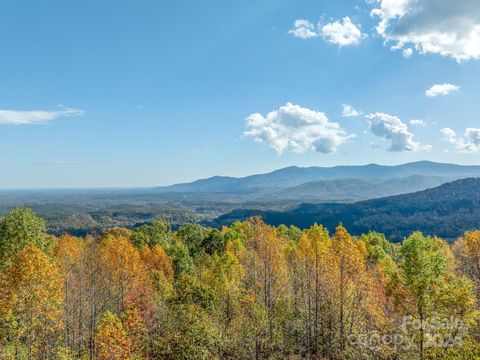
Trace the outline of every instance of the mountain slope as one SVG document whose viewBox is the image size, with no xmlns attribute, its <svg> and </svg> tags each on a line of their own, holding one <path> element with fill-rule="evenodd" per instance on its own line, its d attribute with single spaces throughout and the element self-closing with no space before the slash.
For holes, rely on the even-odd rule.
<svg viewBox="0 0 480 360">
<path fill-rule="evenodd" d="M 310 182 L 268 194 L 264 199 L 270 199 L 306 201 L 356 201 L 389 196 L 408 193 L 435 187 L 453 179 L 444 177 L 412 175 L 408 177 L 381 179 L 349 179 L 325 180 Z"/>
<path fill-rule="evenodd" d="M 283 212 L 266 211 L 266 212 L 242 210 L 223 215 L 215 220 L 215 224 L 222 224 L 254 215 L 261 215 L 266 222 L 276 225 L 283 223 L 288 225 L 292 224 L 303 228 L 311 226 L 315 222 L 327 226 L 331 231 L 341 222 L 355 235 L 373 230 L 384 233 L 393 240 L 398 240 L 414 231 L 420 230 L 429 235 L 436 235 L 451 239 L 462 235 L 464 231 L 480 227 L 480 178 L 468 178 L 444 184 L 435 188 L 413 193 L 359 202 L 352 204 L 303 204 L 293 209 Z"/>
</svg>

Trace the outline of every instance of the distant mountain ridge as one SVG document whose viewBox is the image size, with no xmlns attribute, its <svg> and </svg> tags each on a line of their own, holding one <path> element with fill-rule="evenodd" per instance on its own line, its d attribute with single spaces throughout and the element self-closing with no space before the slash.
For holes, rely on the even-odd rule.
<svg viewBox="0 0 480 360">
<path fill-rule="evenodd" d="M 197 180 L 192 182 L 157 188 L 158 192 L 173 194 L 221 194 L 239 197 L 245 200 L 294 200 L 311 198 L 316 201 L 352 201 L 406 193 L 434 187 L 446 182 L 469 177 L 480 176 L 480 166 L 474 165 L 461 165 L 421 161 L 392 166 L 372 164 L 351 166 L 319 167 L 288 167 L 268 173 L 252 175 L 240 178 L 224 176 L 215 176 L 210 178 Z"/>
<path fill-rule="evenodd" d="M 415 231 L 420 230 L 429 235 L 435 235 L 451 239 L 461 236 L 465 231 L 480 228 L 480 178 L 468 178 L 444 184 L 432 189 L 406 194 L 358 202 L 351 204 L 302 204 L 286 211 L 235 210 L 214 220 L 211 224 L 218 226 L 247 218 L 255 215 L 262 216 L 266 222 L 274 225 L 285 224 L 306 228 L 315 223 L 321 224 L 332 230 L 341 222 L 354 234 L 358 235 L 369 231 L 376 231 L 384 233 L 393 240 L 399 241 L 404 237 Z"/>
</svg>

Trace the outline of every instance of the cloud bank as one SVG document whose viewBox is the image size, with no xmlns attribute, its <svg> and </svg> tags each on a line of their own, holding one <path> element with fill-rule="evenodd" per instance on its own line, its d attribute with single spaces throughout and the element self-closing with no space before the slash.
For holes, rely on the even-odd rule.
<svg viewBox="0 0 480 360">
<path fill-rule="evenodd" d="M 335 153 L 341 145 L 355 137 L 355 135 L 350 135 L 345 132 L 338 123 L 331 122 L 324 113 L 295 105 L 291 103 L 288 103 L 278 109 L 269 113 L 265 117 L 261 114 L 257 113 L 252 114 L 246 118 L 246 129 L 243 135 L 272 148 L 279 154 L 289 151 L 296 153 L 302 153 L 310 150 L 314 150 L 321 153 Z"/>
</svg>

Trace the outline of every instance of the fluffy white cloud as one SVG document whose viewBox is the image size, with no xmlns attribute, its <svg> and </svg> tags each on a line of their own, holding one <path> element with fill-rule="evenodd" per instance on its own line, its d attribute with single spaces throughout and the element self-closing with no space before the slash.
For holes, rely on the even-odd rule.
<svg viewBox="0 0 480 360">
<path fill-rule="evenodd" d="M 411 151 L 431 151 L 432 147 L 429 145 L 423 145 L 413 140 L 415 135 L 408 131 L 408 126 L 399 119 L 398 117 L 383 113 L 371 113 L 366 116 L 368 120 L 370 128 L 373 134 L 386 140 L 392 141 L 388 150 L 392 152 Z"/>
<path fill-rule="evenodd" d="M 301 19 L 297 19 L 294 24 L 294 28 L 288 32 L 291 34 L 295 37 L 303 39 L 307 39 L 314 38 L 319 36 L 316 30 L 316 26 L 314 24 L 307 20 Z"/>
<path fill-rule="evenodd" d="M 67 117 L 74 116 L 83 115 L 84 111 L 60 106 L 59 105 L 58 110 L 51 111 L 39 110 L 22 111 L 16 110 L 0 110 L 0 125 L 19 125 L 40 124 L 44 124 L 54 120 L 60 117 Z"/>
<path fill-rule="evenodd" d="M 346 104 L 342 104 L 342 116 L 345 117 L 355 117 L 360 115 L 361 113 L 354 108 L 353 106 Z"/>
<path fill-rule="evenodd" d="M 325 38 L 330 43 L 338 45 L 341 47 L 345 46 L 358 45 L 367 35 L 362 33 L 360 27 L 353 23 L 350 18 L 347 16 L 342 19 L 343 22 L 337 21 L 323 25 L 320 29 L 321 36 Z"/>
<path fill-rule="evenodd" d="M 439 95 L 447 95 L 453 92 L 459 91 L 460 87 L 456 85 L 445 83 L 443 84 L 436 84 L 427 90 L 426 91 L 426 95 L 429 97 L 435 97 Z"/>
<path fill-rule="evenodd" d="M 372 0 L 376 7 L 371 11 L 371 15 L 380 19 L 376 27 L 377 32 L 388 42 L 394 42 L 393 49 L 401 49 L 411 45 L 421 54 L 432 53 L 453 58 L 459 62 L 474 59 L 480 59 L 480 8 L 478 0 L 429 0 Z"/>
<path fill-rule="evenodd" d="M 425 121 L 421 119 L 412 119 L 408 122 L 412 125 L 415 126 L 425 127 L 427 125 L 426 121 Z"/>
<path fill-rule="evenodd" d="M 301 153 L 312 149 L 322 153 L 333 153 L 337 151 L 338 147 L 349 140 L 354 138 L 354 135 L 350 135 L 345 132 L 338 123 L 331 122 L 324 113 L 301 107 L 292 103 L 288 103 L 278 109 L 269 113 L 265 116 L 258 113 L 252 114 L 246 118 L 246 129 L 243 135 L 251 138 L 272 148 L 279 154 L 281 154 L 286 151 Z"/>
<path fill-rule="evenodd" d="M 464 152 L 468 153 L 473 152 L 480 150 L 480 128 L 467 128 L 464 134 L 464 137 L 458 137 L 455 131 L 450 128 L 442 128 L 441 131 L 445 139 L 450 142 L 454 146 L 456 150 L 460 152 Z"/>
</svg>

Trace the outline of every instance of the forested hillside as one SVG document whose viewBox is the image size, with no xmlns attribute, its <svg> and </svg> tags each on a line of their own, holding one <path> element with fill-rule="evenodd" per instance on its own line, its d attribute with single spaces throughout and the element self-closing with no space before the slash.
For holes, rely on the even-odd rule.
<svg viewBox="0 0 480 360">
<path fill-rule="evenodd" d="M 258 215 L 262 216 L 267 223 L 275 225 L 286 224 L 306 228 L 316 223 L 320 223 L 332 228 L 341 222 L 354 234 L 358 235 L 370 231 L 377 231 L 386 234 L 389 239 L 396 241 L 400 241 L 414 231 L 421 231 L 429 235 L 436 235 L 453 240 L 468 230 L 480 227 L 480 178 L 470 178 L 447 183 L 435 188 L 413 193 L 359 202 L 352 204 L 303 204 L 287 211 L 237 210 L 219 217 L 211 223 L 218 226 L 238 220 L 243 220 L 251 216 Z"/>
<path fill-rule="evenodd" d="M 452 245 L 439 238 L 425 236 L 418 232 L 411 234 L 400 244 L 393 245 L 380 233 L 368 233 L 353 237 L 343 225 L 328 229 L 318 224 L 303 231 L 293 226 L 269 226 L 257 217 L 218 230 L 188 223 L 174 232 L 166 222 L 157 222 L 134 229 L 113 228 L 97 236 L 77 237 L 65 234 L 58 238 L 45 233 L 45 222 L 28 209 L 15 209 L 0 220 L 0 359 L 96 359 L 100 360 L 143 359 L 301 359 L 476 359 L 480 357 L 479 287 L 480 231 L 470 231 Z"/>
</svg>

